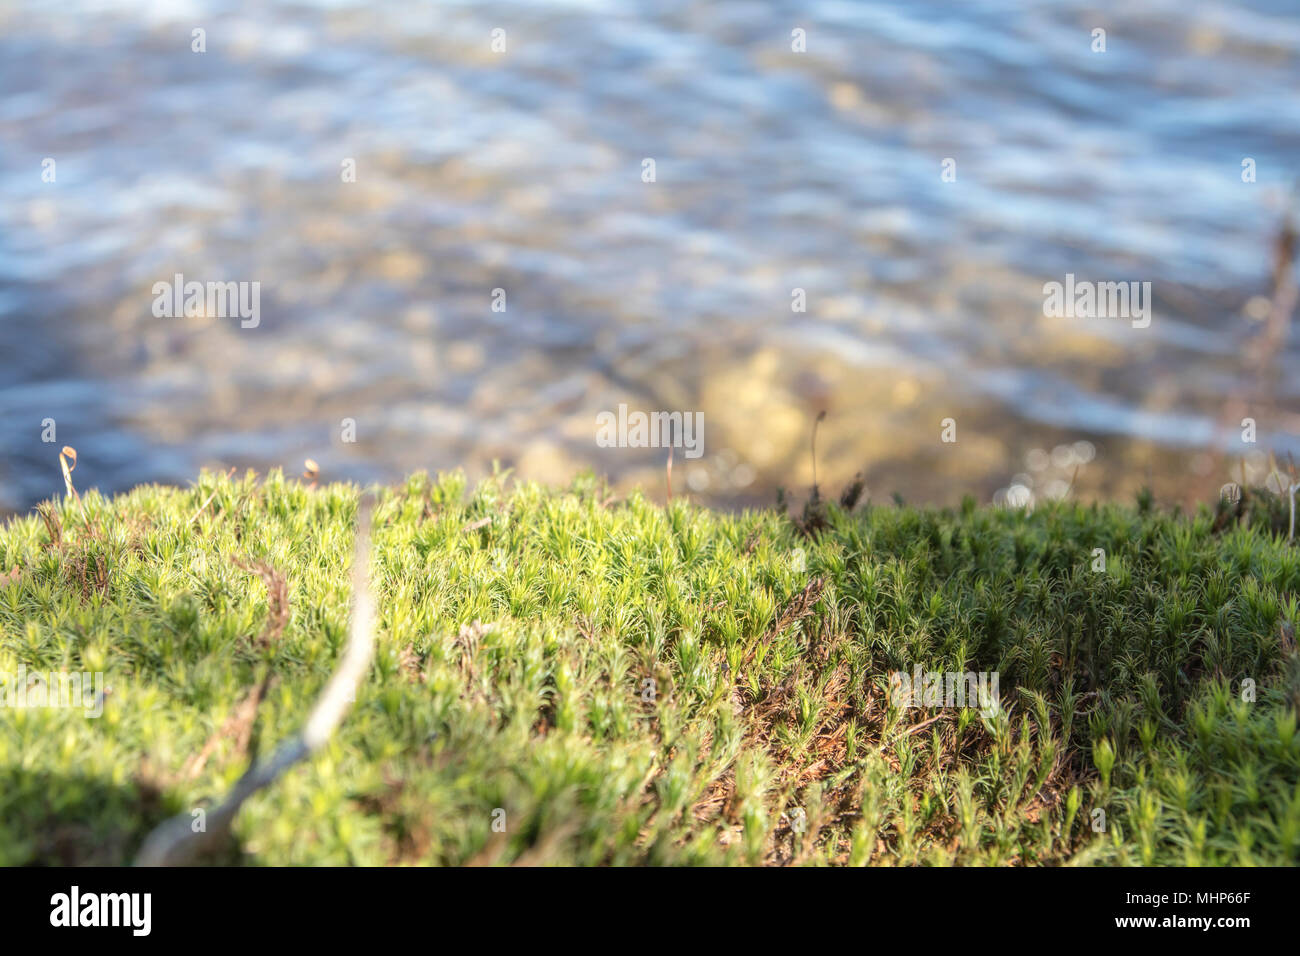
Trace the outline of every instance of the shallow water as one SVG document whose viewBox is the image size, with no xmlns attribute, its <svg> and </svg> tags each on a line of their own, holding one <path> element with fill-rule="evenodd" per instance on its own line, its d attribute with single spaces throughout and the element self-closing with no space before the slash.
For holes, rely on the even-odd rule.
<svg viewBox="0 0 1300 956">
<path fill-rule="evenodd" d="M 597 446 L 596 414 L 618 408 L 704 412 L 704 456 L 674 461 L 674 487 L 712 505 L 769 502 L 777 485 L 804 489 L 812 477 L 808 439 L 819 410 L 818 478 L 831 489 L 862 472 L 875 499 L 897 490 L 913 500 L 993 499 L 1017 483 L 1034 495 L 1127 493 L 1147 480 L 1171 493 L 1227 482 L 1241 466 L 1207 451 L 1245 452 L 1259 474 L 1267 451 L 1297 452 L 1297 350 L 1289 335 L 1263 366 L 1245 356 L 1271 288 L 1272 250 L 1300 157 L 1300 13 L 1291 2 L 1019 3 L 702 2 L 441 4 L 383 3 L 101 3 L 19 3 L 0 10 L 0 508 L 21 509 L 60 490 L 57 447 L 77 447 L 79 483 L 113 492 L 143 481 L 189 482 L 202 466 L 300 469 L 311 456 L 325 478 L 390 479 L 417 468 L 489 470 L 494 459 L 528 477 L 558 481 L 585 467 L 663 494 L 663 451 Z M 1069 273 L 1095 281 L 1151 281 L 1154 321 L 1045 318 L 1042 286 Z M 155 317 L 153 283 L 187 280 L 260 282 L 260 320 Z M 1254 395 L 1259 441 L 1242 446 L 1232 398 Z M 1093 27 L 1107 29 L 1107 52 L 1091 51 Z M 956 420 L 957 442 L 940 442 L 941 420 Z M 206 29 L 206 53 L 191 52 L 192 28 Z M 1256 160 L 1257 183 L 1242 183 L 1242 158 Z M 492 29 L 505 29 L 506 53 L 490 50 Z M 791 52 L 794 28 L 806 30 L 807 52 Z M 644 158 L 656 160 L 656 182 L 641 181 Z M 805 290 L 806 312 L 792 312 L 792 289 Z M 956 182 L 940 181 L 947 157 L 956 159 Z M 493 289 L 505 289 L 506 312 L 492 312 Z M 44 158 L 56 160 L 55 182 L 41 181 Z M 44 419 L 56 421 L 55 441 L 41 442 Z"/>
</svg>

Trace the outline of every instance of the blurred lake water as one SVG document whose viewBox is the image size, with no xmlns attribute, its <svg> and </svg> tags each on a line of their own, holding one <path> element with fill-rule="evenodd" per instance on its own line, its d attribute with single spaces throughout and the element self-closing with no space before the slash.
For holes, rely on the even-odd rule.
<svg viewBox="0 0 1300 956">
<path fill-rule="evenodd" d="M 674 489 L 716 506 L 770 503 L 778 486 L 807 490 L 812 422 L 822 409 L 817 473 L 828 493 L 863 472 L 872 498 L 943 501 L 1065 494 L 1122 495 L 1149 480 L 1169 495 L 1228 482 L 1240 464 L 1208 452 L 1243 450 L 1229 401 L 1261 380 L 1242 343 L 1261 333 L 1277 235 L 1300 157 L 1300 16 L 1293 0 L 1226 2 L 688 2 L 422 3 L 18 2 L 0 8 L 0 509 L 23 509 L 61 490 L 57 447 L 77 447 L 79 485 L 113 492 L 141 482 L 190 482 L 202 466 L 300 469 L 311 456 L 325 479 L 389 480 L 415 469 L 514 467 L 521 476 L 559 482 L 585 467 L 661 495 L 665 456 L 658 450 L 598 446 L 596 415 L 619 407 L 704 412 L 703 456 L 674 462 Z M 1046 318 L 1042 285 L 1070 274 L 1093 281 L 1151 281 L 1154 319 L 1146 330 L 1119 319 Z M 151 287 L 180 273 L 190 280 L 260 282 L 260 320 L 155 317 Z M 1289 336 L 1270 354 L 1272 393 L 1247 464 L 1298 450 L 1297 348 Z M 943 419 L 955 419 L 957 442 L 940 442 Z M 41 442 L 43 420 L 56 421 L 56 443 Z M 193 29 L 205 30 L 206 53 L 192 52 Z M 1093 52 L 1093 29 L 1106 29 L 1106 52 Z M 793 30 L 805 30 L 806 52 L 792 51 Z M 1241 181 L 1248 156 L 1258 181 Z"/>
</svg>

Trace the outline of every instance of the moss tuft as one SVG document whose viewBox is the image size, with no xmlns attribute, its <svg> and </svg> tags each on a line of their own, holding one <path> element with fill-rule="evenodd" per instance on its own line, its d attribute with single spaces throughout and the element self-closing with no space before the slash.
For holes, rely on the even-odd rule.
<svg viewBox="0 0 1300 956">
<path fill-rule="evenodd" d="M 677 499 L 664 509 L 637 495 L 615 502 L 589 477 L 560 492 L 496 477 L 470 490 L 461 475 L 419 476 L 379 494 L 372 573 L 381 618 L 377 662 L 337 737 L 321 754 L 245 805 L 223 861 L 262 864 L 507 863 L 652 864 L 1294 864 L 1300 856 L 1300 664 L 1295 653 L 1300 564 L 1276 513 L 1254 523 L 1206 509 L 1193 516 L 1060 502 L 1029 514 L 973 507 L 944 511 L 817 501 L 814 521 L 767 511 L 724 516 Z M 192 490 L 145 486 L 110 501 L 91 492 L 0 529 L 0 675 L 61 672 L 103 674 L 100 718 L 80 708 L 0 708 L 0 864 L 129 863 L 148 829 L 170 814 L 199 810 L 227 792 L 254 756 L 297 730 L 335 665 L 347 632 L 352 528 L 359 488 L 205 475 Z M 889 675 L 922 672 L 998 674 L 1001 707 L 900 707 Z"/>
</svg>

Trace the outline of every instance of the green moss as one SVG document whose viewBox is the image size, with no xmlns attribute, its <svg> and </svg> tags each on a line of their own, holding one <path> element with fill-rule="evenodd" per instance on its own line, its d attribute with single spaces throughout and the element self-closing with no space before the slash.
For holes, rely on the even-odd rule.
<svg viewBox="0 0 1300 956">
<path fill-rule="evenodd" d="M 724 516 L 677 501 L 665 509 L 637 496 L 615 502 L 589 477 L 562 492 L 496 478 L 468 491 L 461 476 L 417 477 L 379 493 L 371 568 L 381 622 L 374 669 L 332 744 L 243 807 L 224 861 L 269 864 L 533 862 L 540 863 L 1206 864 L 1295 863 L 1300 855 L 1300 668 L 1289 638 L 1297 621 L 1300 555 L 1271 524 L 1062 503 L 1028 514 L 964 506 L 956 511 L 823 504 L 814 523 L 769 511 Z M 273 473 L 264 481 L 205 475 L 193 490 L 145 487 L 109 501 L 92 493 L 6 525 L 0 542 L 0 672 L 103 672 L 108 691 L 97 720 L 78 709 L 0 709 L 0 863 L 129 863 L 146 833 L 167 815 L 199 809 L 225 794 L 256 755 L 299 729 L 346 641 L 356 487 L 307 488 Z M 997 671 L 1002 709 L 901 709 L 889 697 L 890 673 Z M 288 623 L 279 618 L 259 562 L 285 581 Z M 1243 680 L 1254 681 L 1256 700 L 1242 701 Z M 240 705 L 264 685 L 257 707 Z"/>
</svg>

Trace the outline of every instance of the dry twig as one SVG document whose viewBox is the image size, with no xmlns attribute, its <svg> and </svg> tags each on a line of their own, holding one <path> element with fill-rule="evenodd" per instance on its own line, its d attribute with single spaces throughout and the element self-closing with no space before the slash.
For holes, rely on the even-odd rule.
<svg viewBox="0 0 1300 956">
<path fill-rule="evenodd" d="M 355 600 L 348 642 L 338 668 L 332 676 L 300 734 L 283 743 L 270 759 L 250 767 L 224 802 L 207 813 L 207 831 L 194 833 L 189 813 L 182 814 L 162 824 L 147 837 L 136 859 L 138 866 L 171 866 L 186 865 L 202 852 L 215 846 L 225 835 L 244 801 L 273 782 L 290 767 L 308 757 L 323 746 L 341 721 L 369 668 L 374 651 L 375 605 L 368 575 L 370 507 L 368 498 L 363 498 L 358 510 L 357 531 L 352 571 Z"/>
</svg>

